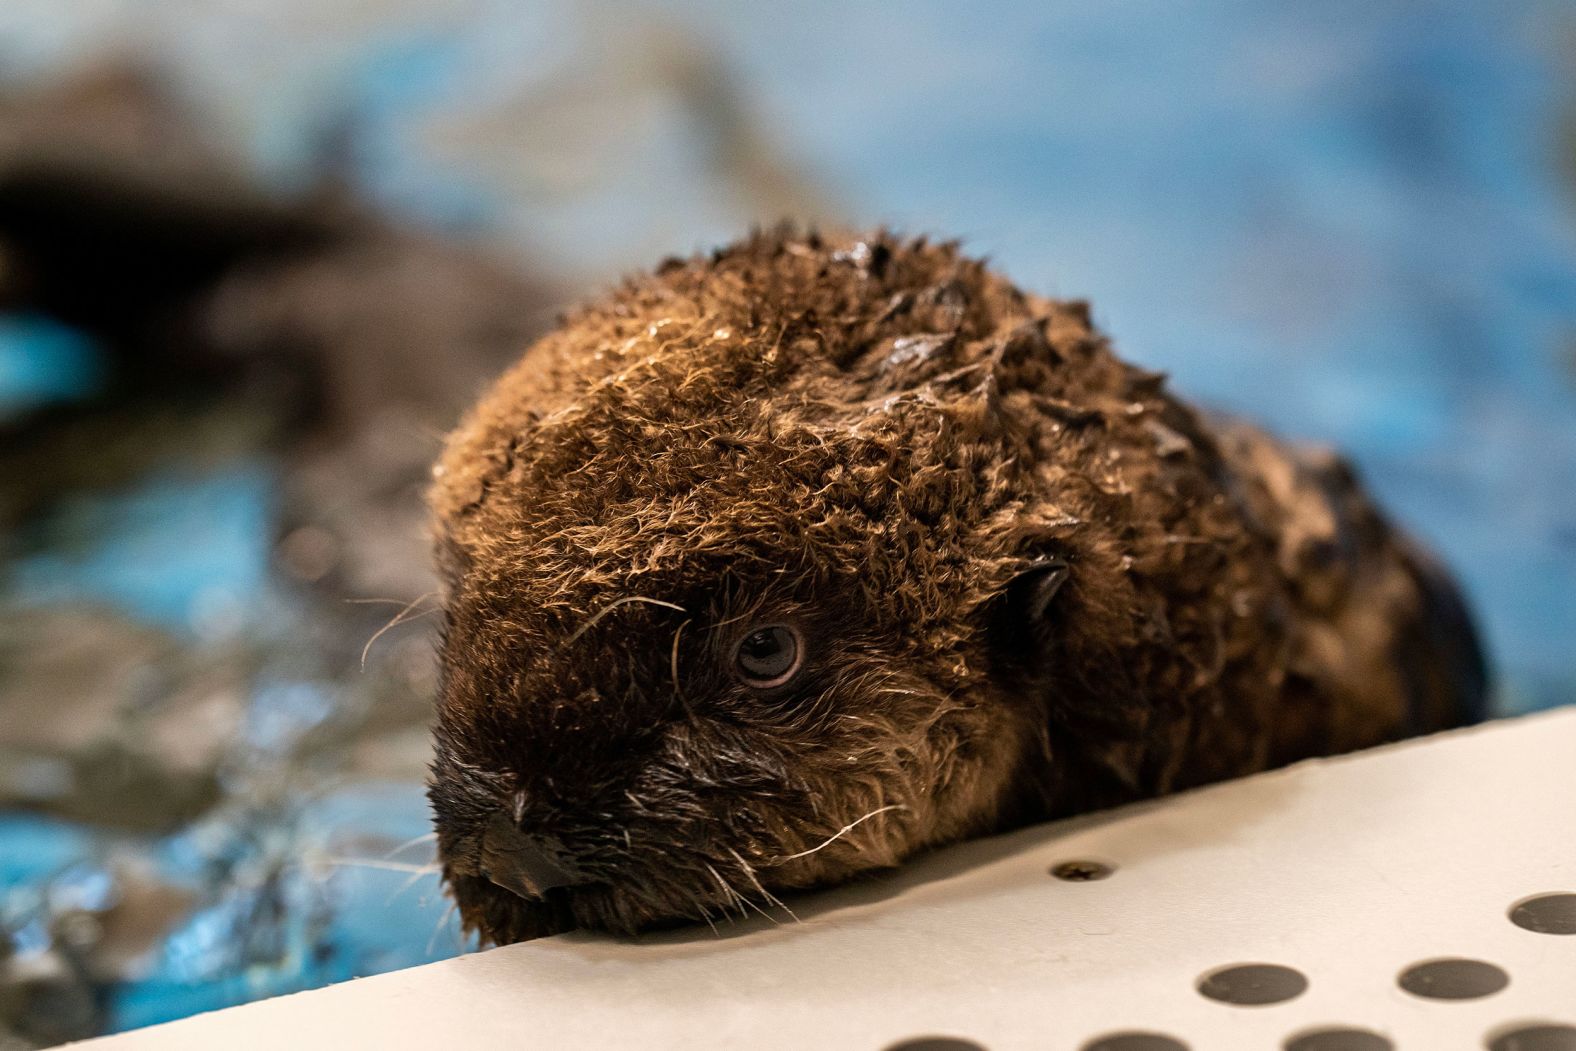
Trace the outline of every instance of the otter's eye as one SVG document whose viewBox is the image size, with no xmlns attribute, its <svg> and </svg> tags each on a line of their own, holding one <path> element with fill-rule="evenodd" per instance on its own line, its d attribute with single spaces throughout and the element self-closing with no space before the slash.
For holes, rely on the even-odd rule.
<svg viewBox="0 0 1576 1051">
<path fill-rule="evenodd" d="M 779 624 L 754 628 L 740 640 L 734 659 L 736 673 L 745 684 L 755 688 L 771 688 L 782 685 L 793 677 L 802 663 L 802 648 L 800 634 L 791 626 Z"/>
</svg>

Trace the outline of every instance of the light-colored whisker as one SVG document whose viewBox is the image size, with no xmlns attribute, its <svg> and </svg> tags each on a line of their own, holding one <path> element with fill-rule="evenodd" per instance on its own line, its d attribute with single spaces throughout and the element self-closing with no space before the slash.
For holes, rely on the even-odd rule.
<svg viewBox="0 0 1576 1051">
<path fill-rule="evenodd" d="M 704 904 L 697 903 L 696 908 L 701 918 L 705 921 L 715 937 L 720 938 L 720 933 L 712 917 L 710 910 L 706 908 Z"/>
<path fill-rule="evenodd" d="M 832 844 L 866 821 L 880 814 L 895 810 L 905 810 L 910 809 L 904 804 L 891 804 L 873 810 L 841 828 L 839 831 L 815 847 L 793 854 L 772 859 L 773 864 L 781 863 L 805 857 L 816 853 Z"/>
<path fill-rule="evenodd" d="M 727 905 L 737 905 L 741 918 L 747 918 L 748 913 L 745 907 L 745 901 L 735 888 L 722 877 L 714 867 L 708 863 L 704 865 L 722 889 L 727 898 Z"/>
<path fill-rule="evenodd" d="M 722 904 L 725 914 L 734 901 L 736 894 L 731 887 L 708 862 L 705 867 L 722 890 L 726 900 Z"/>
<path fill-rule="evenodd" d="M 365 670 L 368 655 L 373 644 L 383 635 L 395 627 L 406 622 L 424 617 L 440 611 L 437 607 L 417 612 L 412 612 L 419 601 L 428 596 L 422 596 L 409 604 L 401 610 L 388 622 L 369 638 L 362 651 L 360 659 L 361 671 Z"/>
<path fill-rule="evenodd" d="M 781 922 L 755 902 L 740 894 L 739 900 L 763 917 L 775 926 L 781 926 Z"/>
<path fill-rule="evenodd" d="M 390 905 L 397 899 L 407 892 L 425 877 L 439 874 L 435 871 L 418 871 L 411 874 L 392 895 L 386 900 L 385 905 Z"/>
<path fill-rule="evenodd" d="M 379 859 L 343 858 L 328 858 L 328 864 L 338 867 L 355 867 L 386 871 L 411 873 L 419 876 L 440 873 L 440 865 L 436 862 L 423 865 Z"/>
<path fill-rule="evenodd" d="M 415 606 L 426 600 L 437 596 L 438 591 L 430 591 L 408 601 L 402 599 L 373 597 L 357 598 L 346 598 L 342 601 L 348 604 L 377 604 L 396 605 L 406 608 Z"/>
<path fill-rule="evenodd" d="M 746 876 L 767 903 L 781 909 L 797 923 L 802 922 L 798 916 L 779 898 L 765 888 L 759 879 L 753 867 L 740 856 L 737 851 L 729 847 L 729 852 L 734 858 Z"/>
<path fill-rule="evenodd" d="M 667 608 L 683 613 L 688 611 L 676 604 L 643 596 L 633 595 L 619 598 L 605 606 L 594 614 L 567 639 L 565 645 L 571 644 L 597 624 L 605 617 L 621 606 L 637 602 Z"/>
<path fill-rule="evenodd" d="M 394 847 L 385 855 L 385 859 L 391 859 L 411 848 L 423 843 L 435 841 L 437 837 L 436 830 L 412 838 Z"/>
</svg>

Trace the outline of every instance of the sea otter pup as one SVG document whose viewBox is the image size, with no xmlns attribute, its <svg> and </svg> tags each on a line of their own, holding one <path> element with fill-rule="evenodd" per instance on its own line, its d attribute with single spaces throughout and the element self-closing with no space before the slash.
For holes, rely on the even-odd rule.
<svg viewBox="0 0 1576 1051">
<path fill-rule="evenodd" d="M 672 260 L 565 319 L 495 385 L 447 442 L 431 492 L 445 592 L 441 689 L 431 787 L 442 867 L 466 926 L 502 943 L 583 926 L 622 932 L 773 903 L 777 892 L 844 880 L 948 841 L 1456 725 L 1480 714 L 1484 669 L 1463 603 L 1437 565 L 1385 521 L 1339 458 L 1289 447 L 1248 426 L 1204 416 L 1169 393 L 1161 376 L 1123 363 L 1090 323 L 1087 305 L 1028 295 L 948 243 L 776 231 L 692 260 Z"/>
</svg>

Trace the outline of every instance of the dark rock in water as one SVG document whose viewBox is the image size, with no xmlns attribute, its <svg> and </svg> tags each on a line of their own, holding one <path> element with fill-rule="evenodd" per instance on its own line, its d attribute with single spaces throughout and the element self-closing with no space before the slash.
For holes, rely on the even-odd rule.
<svg viewBox="0 0 1576 1051">
<path fill-rule="evenodd" d="M 246 655 L 189 651 L 162 632 L 107 612 L 66 609 L 0 613 L 0 709 L 9 713 L 0 728 L 0 805 L 35 807 L 102 826 L 142 831 L 168 830 L 201 813 L 219 797 L 218 766 L 234 741 L 246 711 Z"/>
<path fill-rule="evenodd" d="M 0 913 L 0 1035 L 42 1046 L 93 1035 L 104 1024 L 104 990 L 143 973 L 164 938 L 191 909 L 195 895 L 160 880 L 147 863 L 124 858 L 106 865 L 84 863 L 67 868 L 39 887 L 29 909 Z"/>
<path fill-rule="evenodd" d="M 144 75 L 113 71 L 59 87 L 0 100 L 0 307 L 45 313 L 92 336 L 105 357 L 101 399 L 12 423 L 0 467 L 0 523 L 51 499 L 24 465 L 55 459 L 63 443 L 79 458 L 127 456 L 115 440 L 84 448 L 72 435 L 108 410 L 154 412 L 162 405 L 241 404 L 273 421 L 262 437 L 287 460 L 282 538 L 305 526 L 319 532 L 330 557 L 300 579 L 327 593 L 412 598 L 429 586 L 418 495 L 441 434 L 484 381 L 505 365 L 542 326 L 556 297 L 545 284 L 476 248 L 390 225 L 366 211 L 329 180 L 310 193 L 290 198 L 266 191 L 217 146 L 195 118 Z M 68 480 L 96 473 L 73 465 L 47 476 Z"/>
<path fill-rule="evenodd" d="M 97 991 L 80 967 L 60 951 L 13 953 L 0 960 L 0 1047 L 46 1047 L 95 1035 L 101 1028 L 103 1011 Z"/>
</svg>

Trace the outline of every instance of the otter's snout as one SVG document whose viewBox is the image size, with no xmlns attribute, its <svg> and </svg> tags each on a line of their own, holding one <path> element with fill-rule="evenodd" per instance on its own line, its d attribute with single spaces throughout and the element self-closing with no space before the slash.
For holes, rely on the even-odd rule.
<svg viewBox="0 0 1576 1051">
<path fill-rule="evenodd" d="M 532 835 L 520 830 L 506 814 L 500 813 L 492 818 L 483 833 L 480 854 L 480 868 L 490 882 L 526 900 L 541 900 L 549 890 L 588 882 L 570 860 L 566 858 L 551 839 Z"/>
</svg>

